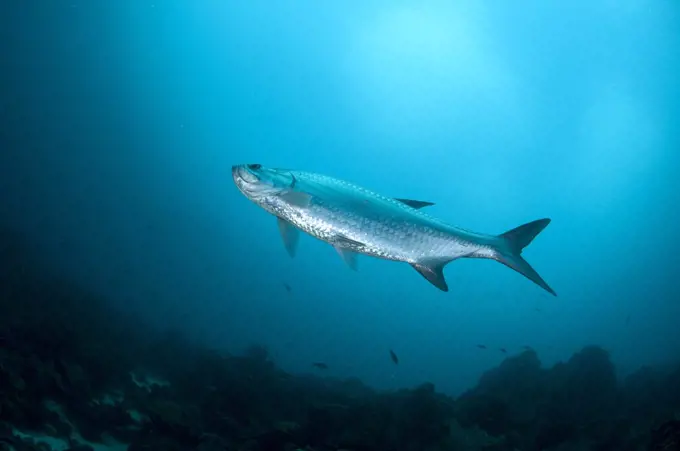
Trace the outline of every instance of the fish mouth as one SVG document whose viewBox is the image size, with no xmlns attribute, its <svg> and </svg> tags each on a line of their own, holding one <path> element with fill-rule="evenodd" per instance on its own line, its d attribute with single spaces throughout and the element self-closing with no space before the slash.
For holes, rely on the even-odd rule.
<svg viewBox="0 0 680 451">
<path fill-rule="evenodd" d="M 243 164 L 245 165 L 236 165 L 232 166 L 232 177 L 238 189 L 248 198 L 255 201 L 266 197 L 276 195 L 283 191 L 281 188 L 276 186 L 276 184 L 267 173 L 260 173 L 261 165 Z"/>
<path fill-rule="evenodd" d="M 246 165 L 233 165 L 232 168 L 232 177 L 235 183 L 239 190 L 246 194 L 254 188 L 252 185 L 258 181 L 257 177 L 252 174 L 247 168 Z"/>
<path fill-rule="evenodd" d="M 247 165 L 233 165 L 232 168 L 232 175 L 235 181 L 241 180 L 245 183 L 250 184 L 259 183 L 259 178 L 252 171 L 247 168 Z"/>
<path fill-rule="evenodd" d="M 232 166 L 232 177 L 238 189 L 245 195 L 250 198 L 252 198 L 258 194 L 261 189 L 261 182 L 258 176 L 251 171 L 248 167 L 249 166 L 244 164 L 242 165 L 236 165 Z"/>
</svg>

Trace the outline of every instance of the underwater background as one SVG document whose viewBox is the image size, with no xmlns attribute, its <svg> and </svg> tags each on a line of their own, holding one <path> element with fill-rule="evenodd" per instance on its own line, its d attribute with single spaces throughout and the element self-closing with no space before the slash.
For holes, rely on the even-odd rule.
<svg viewBox="0 0 680 451">
<path fill-rule="evenodd" d="M 54 0 L 43 2 L 4 1 L 0 6 L 0 227 L 2 231 L 3 352 L 18 356 L 37 355 L 52 338 L 29 344 L 40 332 L 67 329 L 85 343 L 95 343 L 91 330 L 117 330 L 99 342 L 95 355 L 118 354 L 112 347 L 154 342 L 150 332 L 179 334 L 166 354 L 148 351 L 120 361 L 148 364 L 146 356 L 168 355 L 153 364 L 155 374 L 202 349 L 267 361 L 283 374 L 318 381 L 356 380 L 369 391 L 393 393 L 431 382 L 433 393 L 453 400 L 477 386 L 488 371 L 520 358 L 549 370 L 584 351 L 611 371 L 620 384 L 643 367 L 679 369 L 648 398 L 673 403 L 646 415 L 642 436 L 680 412 L 680 326 L 680 252 L 680 131 L 680 3 L 670 1 L 372 2 Z M 231 177 L 231 165 L 247 163 L 315 172 L 343 179 L 388 196 L 434 202 L 428 213 L 451 224 L 483 233 L 499 234 L 536 218 L 553 219 L 523 255 L 557 292 L 556 299 L 510 269 L 488 260 L 458 260 L 445 267 L 450 292 L 436 290 L 406 264 L 360 257 L 358 272 L 350 271 L 329 245 L 304 235 L 294 260 L 287 255 L 273 218 L 238 193 Z M 7 415 L 29 398 L 35 403 L 53 398 L 47 388 L 0 409 L 0 420 L 26 432 L 49 420 L 24 423 Z M 478 428 L 495 437 L 530 433 L 511 422 L 499 429 L 483 424 L 486 413 L 461 425 Z M 553 449 L 574 436 L 539 447 L 535 433 L 495 449 Z M 340 449 L 312 436 L 285 439 L 300 449 Z M 376 445 L 362 449 L 461 449 L 410 444 Z M 590 391 L 560 395 L 588 404 Z M 95 396 L 91 390 L 79 397 L 63 391 L 61 402 Z M 73 352 L 63 359 L 88 370 Z M 54 288 L 45 275 L 75 288 Z M 169 434 L 181 449 L 199 449 Z M 109 390 L 113 380 L 105 379 L 93 392 Z M 139 449 L 175 449 L 166 444 Z"/>
</svg>

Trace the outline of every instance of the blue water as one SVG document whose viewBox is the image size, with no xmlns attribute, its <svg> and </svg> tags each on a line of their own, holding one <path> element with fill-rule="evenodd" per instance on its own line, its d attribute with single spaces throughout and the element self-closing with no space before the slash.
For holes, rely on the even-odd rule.
<svg viewBox="0 0 680 451">
<path fill-rule="evenodd" d="M 0 88 L 0 220 L 27 235 L 49 263 L 124 308 L 234 352 L 254 342 L 267 345 L 277 363 L 292 373 L 312 371 L 311 361 L 327 362 L 329 376 L 357 377 L 378 388 L 396 388 L 428 381 L 452 395 L 473 385 L 481 373 L 506 357 L 497 348 L 516 354 L 524 345 L 535 348 L 546 365 L 565 359 L 587 343 L 607 348 L 620 372 L 671 360 L 680 354 L 678 260 L 680 137 L 680 5 L 674 1 L 454 2 L 350 2 L 98 1 L 58 0 L 37 6 L 24 2 L 4 2 L 0 9 L 4 66 Z M 295 259 L 288 258 L 273 218 L 241 196 L 231 181 L 231 164 L 253 163 L 318 172 L 345 179 L 387 195 L 435 202 L 429 213 L 457 226 L 496 234 L 537 218 L 550 217 L 553 221 L 523 254 L 559 295 L 556 299 L 511 270 L 491 261 L 461 260 L 445 267 L 450 293 L 439 292 L 407 265 L 361 257 L 359 273 L 350 271 L 330 246 L 303 236 Z M 398 367 L 390 361 L 389 348 L 400 357 Z"/>
</svg>

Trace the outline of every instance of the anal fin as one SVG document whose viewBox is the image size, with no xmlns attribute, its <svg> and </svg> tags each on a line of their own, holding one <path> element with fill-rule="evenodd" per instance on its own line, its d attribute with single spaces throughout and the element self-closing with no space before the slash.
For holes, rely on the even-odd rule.
<svg viewBox="0 0 680 451">
<path fill-rule="evenodd" d="M 277 218 L 277 220 L 279 231 L 284 243 L 284 245 L 288 253 L 292 257 L 294 257 L 296 253 L 297 244 L 299 240 L 299 230 L 289 222 L 281 218 Z"/>
<path fill-rule="evenodd" d="M 448 292 L 448 286 L 443 273 L 444 266 L 452 260 L 446 259 L 433 259 L 417 263 L 412 263 L 411 266 L 423 276 L 427 280 L 436 287 L 443 291 Z"/>
</svg>

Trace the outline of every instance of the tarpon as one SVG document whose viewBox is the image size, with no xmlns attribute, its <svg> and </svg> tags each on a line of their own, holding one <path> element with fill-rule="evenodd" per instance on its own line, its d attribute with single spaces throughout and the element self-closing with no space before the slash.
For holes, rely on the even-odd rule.
<svg viewBox="0 0 680 451">
<path fill-rule="evenodd" d="M 557 295 L 521 255 L 522 251 L 551 221 L 547 218 L 533 221 L 499 235 L 491 235 L 473 232 L 449 225 L 424 213 L 421 209 L 435 204 L 429 202 L 387 197 L 351 183 L 320 174 L 265 167 L 258 164 L 232 166 L 232 175 L 237 188 L 249 199 L 277 218 L 279 230 L 290 257 L 295 255 L 300 230 L 332 245 L 348 265 L 356 271 L 356 254 L 362 254 L 383 259 L 408 263 L 434 286 L 444 291 L 449 290 L 442 270 L 447 263 L 460 258 L 485 258 L 495 260 L 515 270 L 552 294 Z"/>
</svg>

